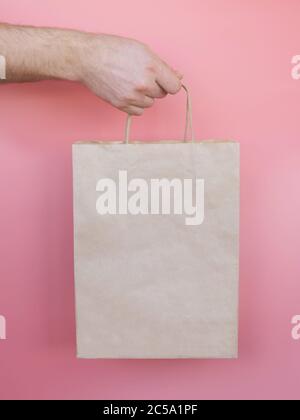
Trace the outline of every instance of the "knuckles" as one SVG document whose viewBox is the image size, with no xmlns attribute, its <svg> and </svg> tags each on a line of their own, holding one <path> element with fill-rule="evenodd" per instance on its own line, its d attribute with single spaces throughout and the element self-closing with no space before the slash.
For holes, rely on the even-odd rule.
<svg viewBox="0 0 300 420">
<path fill-rule="evenodd" d="M 138 93 L 144 93 L 148 90 L 149 86 L 149 82 L 145 80 L 146 81 L 142 81 L 137 84 L 135 90 Z"/>
<path fill-rule="evenodd" d="M 136 109 L 138 110 L 134 111 L 136 113 L 132 115 L 141 116 L 142 116 L 144 112 L 144 110 L 142 109 Z"/>
</svg>

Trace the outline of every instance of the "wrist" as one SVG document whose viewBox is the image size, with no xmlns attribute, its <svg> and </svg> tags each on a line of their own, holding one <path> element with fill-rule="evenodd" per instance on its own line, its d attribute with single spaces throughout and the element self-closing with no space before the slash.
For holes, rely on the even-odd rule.
<svg viewBox="0 0 300 420">
<path fill-rule="evenodd" d="M 56 61 L 59 63 L 54 71 L 53 77 L 77 82 L 86 83 L 86 81 L 89 76 L 91 63 L 93 63 L 93 57 L 97 51 L 97 63 L 100 69 L 100 63 L 102 62 L 105 55 L 105 35 L 97 35 L 92 33 L 75 31 L 66 31 L 62 30 L 58 37 L 58 41 L 60 45 L 57 49 L 57 53 L 59 56 Z"/>
<path fill-rule="evenodd" d="M 98 76 L 100 71 L 103 61 L 105 54 L 105 36 L 86 32 L 79 32 L 72 34 L 74 35 L 70 41 L 71 45 L 71 49 L 73 52 L 72 56 L 75 64 L 74 65 L 73 71 L 71 71 L 73 80 L 86 84 L 90 77 L 90 74 L 93 73 L 94 65 L 95 64 L 94 59 L 96 57 Z"/>
<path fill-rule="evenodd" d="M 50 30 L 49 39 L 43 47 L 43 51 L 45 51 L 44 62 L 43 68 L 45 69 L 46 73 L 45 78 L 67 80 L 76 82 L 81 80 L 82 68 L 81 51 L 83 47 L 84 41 L 83 39 L 85 34 L 76 31 L 58 30 Z"/>
</svg>

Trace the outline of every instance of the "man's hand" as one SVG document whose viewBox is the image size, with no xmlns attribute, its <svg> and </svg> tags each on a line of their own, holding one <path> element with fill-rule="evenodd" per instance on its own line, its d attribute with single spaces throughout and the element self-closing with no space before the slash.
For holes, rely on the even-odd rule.
<svg viewBox="0 0 300 420">
<path fill-rule="evenodd" d="M 155 98 L 162 98 L 168 93 L 173 94 L 177 93 L 181 87 L 181 76 L 173 70 L 146 46 L 134 40 L 108 35 L 91 36 L 88 41 L 84 38 L 81 48 L 81 58 L 82 66 L 81 77 L 83 82 L 97 95 L 123 111 L 131 114 L 140 115 L 143 113 L 143 109 L 152 106 Z"/>
<path fill-rule="evenodd" d="M 144 109 L 153 105 L 155 98 L 163 98 L 167 93 L 176 94 L 181 88 L 181 75 L 170 67 L 156 55 L 145 45 L 134 40 L 110 35 L 99 35 L 65 30 L 41 28 L 22 27 L 0 24 L 0 54 L 6 58 L 7 64 L 7 82 L 22 82 L 49 79 L 63 79 L 81 82 L 98 96 L 122 111 L 135 115 L 141 115 Z"/>
</svg>

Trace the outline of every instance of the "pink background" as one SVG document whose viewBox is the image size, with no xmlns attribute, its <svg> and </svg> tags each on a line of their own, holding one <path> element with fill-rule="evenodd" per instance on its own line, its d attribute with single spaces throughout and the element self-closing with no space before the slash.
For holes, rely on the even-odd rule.
<svg viewBox="0 0 300 420">
<path fill-rule="evenodd" d="M 300 196 L 299 192 L 300 172 L 300 82 L 291 79 L 291 57 L 300 53 L 299 23 L 300 5 L 299 0 L 151 0 L 75 0 L 0 0 L 1 20 L 15 23 L 64 26 L 99 32 L 110 32 L 137 38 L 146 42 L 169 62 L 183 72 L 192 91 L 196 134 L 201 138 L 231 138 L 240 141 L 242 154 L 240 356 L 239 361 L 85 361 L 75 359 L 75 336 L 72 237 L 71 143 L 81 139 L 117 139 L 123 135 L 124 115 L 100 101 L 82 87 L 62 82 L 45 82 L 33 85 L 0 87 L 0 311 L 7 319 L 7 341 L 0 341 L 0 398 L 29 399 L 193 398 L 197 399 L 266 398 L 300 398 L 300 343 L 291 339 L 291 318 L 300 312 Z M 143 138 L 180 138 L 183 126 L 184 93 L 158 103 L 134 124 L 133 136 Z"/>
</svg>

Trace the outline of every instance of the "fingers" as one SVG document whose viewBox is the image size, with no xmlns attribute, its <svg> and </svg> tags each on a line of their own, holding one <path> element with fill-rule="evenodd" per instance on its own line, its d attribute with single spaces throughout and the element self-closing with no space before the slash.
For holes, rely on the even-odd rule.
<svg viewBox="0 0 300 420">
<path fill-rule="evenodd" d="M 179 92 L 182 86 L 181 79 L 182 79 L 182 75 L 178 72 L 171 69 L 167 64 L 162 61 L 161 62 L 159 66 L 159 71 L 157 72 L 157 76 L 156 80 L 159 86 L 166 92 L 170 94 L 175 94 Z"/>
<path fill-rule="evenodd" d="M 135 98 L 130 100 L 129 105 L 138 106 L 136 107 L 143 108 L 149 108 L 154 105 L 154 99 L 151 97 L 143 95 L 139 95 Z"/>
<path fill-rule="evenodd" d="M 163 89 L 154 81 L 153 85 L 146 91 L 146 94 L 148 97 L 157 99 L 164 98 L 167 94 L 167 92 Z"/>
<path fill-rule="evenodd" d="M 178 71 L 173 69 L 173 70 L 179 79 L 182 80 L 183 78 L 183 74 L 182 73 Z"/>
<path fill-rule="evenodd" d="M 141 108 L 137 106 L 131 105 L 129 106 L 123 107 L 120 109 L 128 114 L 136 116 L 140 116 L 143 115 L 144 111 L 144 108 Z"/>
<path fill-rule="evenodd" d="M 145 109 L 153 106 L 155 99 L 164 97 L 168 94 L 176 94 L 181 89 L 182 85 L 181 80 L 183 76 L 178 72 L 172 69 L 164 62 L 160 60 L 153 70 L 152 76 L 149 77 L 147 82 L 140 84 L 134 91 L 132 95 L 126 97 L 122 105 L 124 105 L 118 108 L 129 114 L 138 116 L 142 115 Z"/>
<path fill-rule="evenodd" d="M 130 102 L 125 106 L 121 107 L 121 110 L 131 115 L 141 116 L 143 113 L 145 108 L 150 108 L 154 103 L 154 99 L 147 96 L 140 95 L 135 98 L 130 100 Z"/>
</svg>

